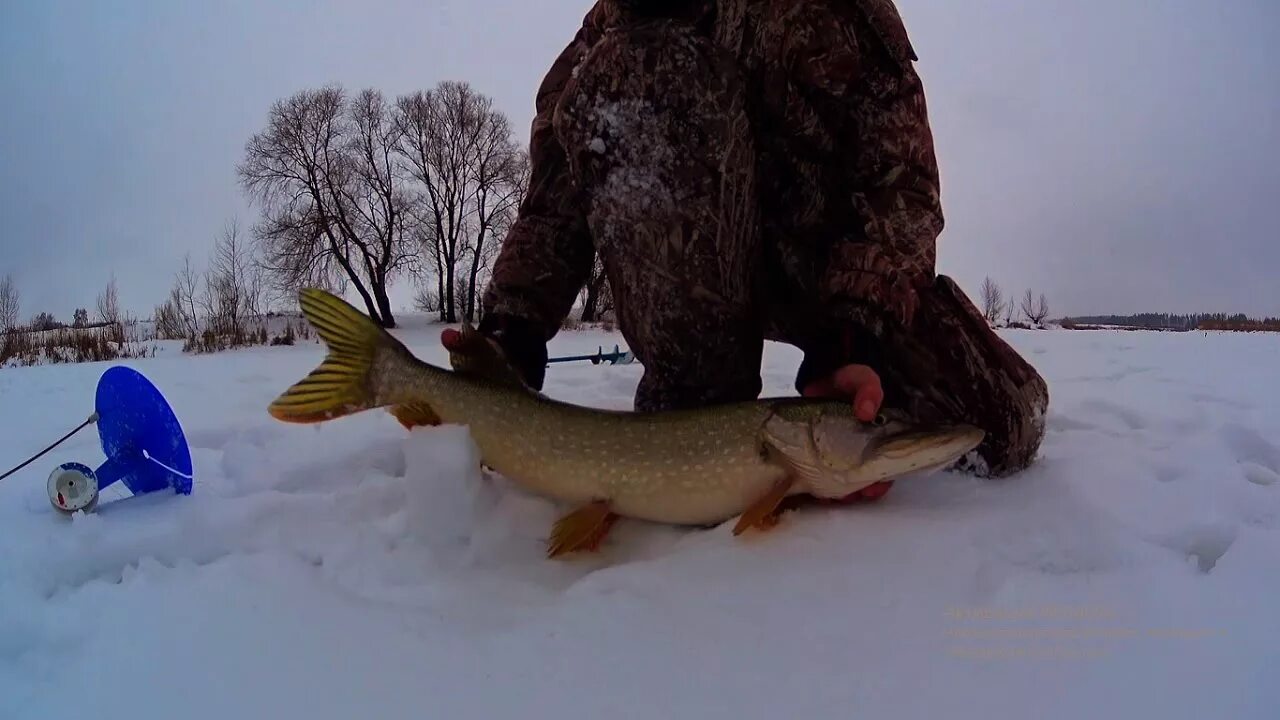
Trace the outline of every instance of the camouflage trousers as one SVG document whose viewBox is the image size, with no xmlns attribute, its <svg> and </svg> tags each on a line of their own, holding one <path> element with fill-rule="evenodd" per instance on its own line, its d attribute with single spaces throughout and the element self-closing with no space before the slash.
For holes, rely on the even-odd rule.
<svg viewBox="0 0 1280 720">
<path fill-rule="evenodd" d="M 585 194 L 588 225 L 612 289 L 619 328 L 645 370 L 634 401 L 638 410 L 668 409 L 755 398 L 762 389 L 760 370 L 765 338 L 789 342 L 807 332 L 810 319 L 793 300 L 782 301 L 773 290 L 786 282 L 778 277 L 791 251 L 778 233 L 770 233 L 769 198 L 758 197 L 756 182 L 764 154 L 749 119 L 747 97 L 733 60 L 699 37 L 657 22 L 610 33 L 580 62 L 560 99 L 553 123 L 575 181 Z M 989 475 L 1005 474 L 1028 465 L 1041 442 L 1048 389 L 1038 373 L 992 331 L 960 289 L 943 275 L 922 291 L 911 324 L 882 335 L 886 402 L 930 418 L 968 420 L 989 432 L 980 452 Z"/>
</svg>

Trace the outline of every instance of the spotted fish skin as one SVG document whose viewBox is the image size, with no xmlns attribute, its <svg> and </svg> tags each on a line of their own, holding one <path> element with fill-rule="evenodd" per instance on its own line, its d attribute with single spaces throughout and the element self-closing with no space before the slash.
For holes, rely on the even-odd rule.
<svg viewBox="0 0 1280 720">
<path fill-rule="evenodd" d="M 882 471 L 858 472 L 874 465 L 876 444 L 915 435 L 934 440 L 928 459 L 936 463 L 937 448 L 952 461 L 977 444 L 982 432 L 961 425 L 922 429 L 901 418 L 870 424 L 857 421 L 848 402 L 808 398 L 774 398 L 660 412 L 627 412 L 584 407 L 553 399 L 520 384 L 513 374 L 449 371 L 415 358 L 401 343 L 345 301 L 322 290 L 306 289 L 300 294 L 301 308 L 330 350 L 321 365 L 278 397 L 268 409 L 275 418 L 288 422 L 319 422 L 375 408 L 415 408 L 432 423 L 467 425 L 484 464 L 534 493 L 575 505 L 605 501 L 612 514 L 676 525 L 710 525 L 738 516 L 782 482 L 791 481 L 785 493 L 839 498 L 891 476 Z M 894 450 L 910 462 L 912 453 Z"/>
</svg>

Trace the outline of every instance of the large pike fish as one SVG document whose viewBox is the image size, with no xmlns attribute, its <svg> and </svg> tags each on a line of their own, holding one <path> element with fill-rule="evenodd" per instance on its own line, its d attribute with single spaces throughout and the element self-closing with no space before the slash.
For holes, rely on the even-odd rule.
<svg viewBox="0 0 1280 720">
<path fill-rule="evenodd" d="M 484 370 L 449 371 L 418 360 L 396 339 L 347 302 L 322 290 L 306 289 L 300 293 L 301 310 L 328 347 L 323 363 L 273 401 L 268 411 L 278 420 L 302 423 L 319 422 L 375 408 L 387 408 L 407 426 L 449 423 L 467 426 L 486 466 L 533 492 L 576 507 L 553 526 L 547 555 L 596 549 L 618 516 L 671 524 L 707 526 L 736 517 L 735 536 L 748 528 L 768 529 L 776 523 L 778 506 L 788 495 L 807 494 L 821 498 L 841 498 L 881 480 L 940 469 L 951 464 L 980 443 L 984 432 L 969 425 L 923 425 L 889 409 L 868 424 L 857 420 L 848 401 L 793 397 L 760 399 L 688 410 L 641 413 L 588 408 L 554 400 L 521 383 L 509 366 Z M 462 333 L 474 339 L 475 331 L 466 326 Z"/>
</svg>

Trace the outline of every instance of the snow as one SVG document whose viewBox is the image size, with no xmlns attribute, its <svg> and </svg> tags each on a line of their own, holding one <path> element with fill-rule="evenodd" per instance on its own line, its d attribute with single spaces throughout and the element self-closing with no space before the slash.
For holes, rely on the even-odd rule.
<svg viewBox="0 0 1280 720">
<path fill-rule="evenodd" d="M 323 351 L 313 343 L 190 357 L 169 346 L 154 359 L 127 361 L 161 387 L 185 425 L 197 469 L 194 495 L 130 498 L 110 487 L 97 514 L 60 517 L 47 505 L 44 477 L 60 461 L 102 462 L 95 434 L 88 430 L 0 485 L 0 718 L 467 718 L 542 717 L 745 718 L 1275 717 L 1280 698 L 1274 670 L 1280 657 L 1280 383 L 1280 338 L 1275 335 L 1001 330 L 1001 334 L 1038 366 L 1051 383 L 1048 434 L 1038 463 L 1017 477 L 990 481 L 946 473 L 903 481 L 878 505 L 810 508 L 788 514 L 773 533 L 732 538 L 729 529 L 689 530 L 621 521 L 598 556 L 551 562 L 543 557 L 544 537 L 562 508 L 479 471 L 465 427 L 404 430 L 381 411 L 310 427 L 281 424 L 265 414 L 266 403 L 317 363 Z M 81 422 L 89 414 L 101 363 L 0 370 L 0 469 L 7 469 Z M 574 363 L 548 368 L 548 394 L 599 407 L 627 408 L 642 367 Z M 769 345 L 764 370 L 767 393 L 788 395 L 799 356 L 791 347 Z M 552 354 L 576 354 L 624 343 L 617 335 L 583 330 L 558 336 Z M 423 358 L 443 364 L 436 325 L 396 331 Z"/>
</svg>

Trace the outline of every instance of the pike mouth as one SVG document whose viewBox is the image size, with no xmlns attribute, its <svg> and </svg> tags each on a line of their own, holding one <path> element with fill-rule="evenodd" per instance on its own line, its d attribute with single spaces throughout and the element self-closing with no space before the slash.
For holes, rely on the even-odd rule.
<svg viewBox="0 0 1280 720">
<path fill-rule="evenodd" d="M 971 426 L 963 425 L 913 431 L 890 437 L 868 448 L 869 461 L 890 464 L 894 467 L 893 475 L 934 471 L 950 466 L 979 445 L 985 437 L 985 431 Z"/>
</svg>

